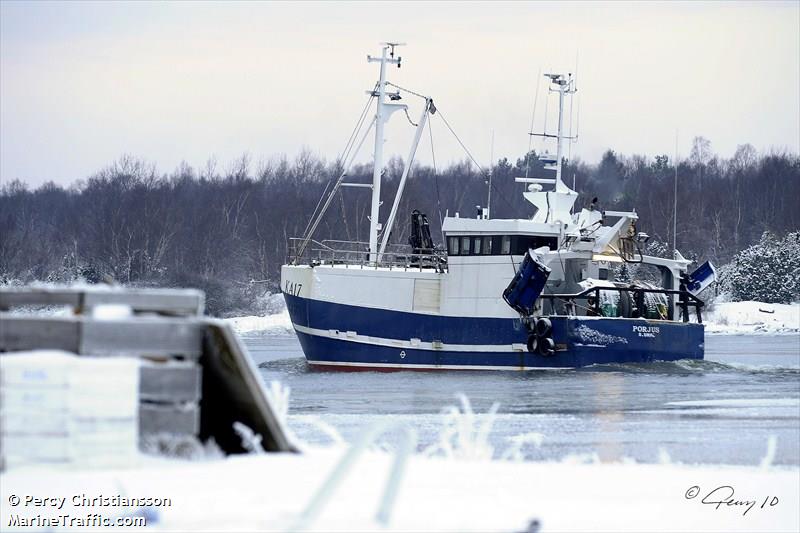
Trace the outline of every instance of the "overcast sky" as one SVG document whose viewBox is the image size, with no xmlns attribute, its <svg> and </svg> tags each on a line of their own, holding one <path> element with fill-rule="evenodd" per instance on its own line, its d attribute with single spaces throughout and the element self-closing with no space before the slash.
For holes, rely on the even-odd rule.
<svg viewBox="0 0 800 533">
<path fill-rule="evenodd" d="M 377 76 L 377 65 L 366 63 L 366 54 L 379 54 L 379 41 L 402 41 L 403 68 L 390 70 L 390 80 L 430 96 L 482 164 L 489 161 L 494 131 L 494 157 L 518 157 L 526 152 L 538 71 L 575 71 L 576 55 L 580 106 L 580 137 L 571 154 L 594 163 L 608 147 L 625 154 L 673 154 L 678 129 L 680 154 L 687 155 L 693 136 L 707 136 L 715 152 L 728 158 L 739 144 L 752 143 L 760 152 L 778 147 L 800 152 L 800 2 L 634 3 L 303 3 L 1 2 L 0 7 L 0 185 L 16 178 L 36 186 L 49 179 L 64 184 L 87 177 L 126 153 L 153 161 L 162 172 L 170 172 L 183 160 L 198 168 L 214 156 L 222 169 L 244 152 L 255 162 L 283 153 L 292 159 L 304 146 L 331 161 L 341 150 Z M 413 129 L 402 115 L 395 115 L 387 132 L 387 153 L 406 155 Z M 464 156 L 439 119 L 432 120 L 437 163 L 441 165 Z M 535 130 L 544 127 L 545 83 L 541 83 Z M 420 161 L 431 161 L 428 135 L 420 150 Z M 415 121 L 421 102 L 404 98 Z M 548 130 L 555 125 L 555 98 L 549 103 Z M 578 120 L 576 98 L 573 129 Z"/>
</svg>

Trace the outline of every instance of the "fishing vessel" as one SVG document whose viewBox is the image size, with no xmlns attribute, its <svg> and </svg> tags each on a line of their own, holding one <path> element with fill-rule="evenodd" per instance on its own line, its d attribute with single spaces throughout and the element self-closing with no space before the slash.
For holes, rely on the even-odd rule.
<svg viewBox="0 0 800 533">
<path fill-rule="evenodd" d="M 387 81 L 387 67 L 402 64 L 394 43 L 384 43 L 379 57 L 367 57 L 379 66 L 379 76 L 360 121 L 363 126 L 373 103 L 375 113 L 364 134 L 353 134 L 344 159 L 344 171 L 312 217 L 304 236 L 291 240 L 291 256 L 281 271 L 281 285 L 290 317 L 308 363 L 319 368 L 517 370 L 584 367 L 588 365 L 704 358 L 703 303 L 696 294 L 714 280 L 714 268 L 709 262 L 689 275 L 690 262 L 675 249 L 673 258 L 653 257 L 642 252 L 649 237 L 636 229 L 636 211 L 602 211 L 595 202 L 575 213 L 573 207 L 578 195 L 561 179 L 565 143 L 571 140 L 564 127 L 565 100 L 577 91 L 572 74 L 546 74 L 547 89 L 559 97 L 557 132 L 540 134 L 555 143 L 555 154 L 539 156 L 548 176 L 514 178 L 522 184 L 524 198 L 537 208 L 532 218 L 491 219 L 489 208 L 480 208 L 476 217 L 446 216 L 442 222 L 443 244 L 435 245 L 425 215 L 415 210 L 411 215 L 411 236 L 407 245 L 389 243 L 398 208 L 425 124 L 437 110 L 432 99 Z M 425 100 L 394 201 L 387 217 L 382 220 L 380 195 L 383 164 L 384 125 L 396 111 L 408 113 L 407 106 L 399 102 L 402 92 Z M 337 191 L 348 186 L 369 187 L 371 192 L 369 242 L 317 241 L 312 236 Z M 372 130 L 374 134 L 374 168 L 372 184 L 348 183 L 347 170 Z M 648 265 L 661 283 L 617 282 L 612 279 L 615 265 Z"/>
</svg>

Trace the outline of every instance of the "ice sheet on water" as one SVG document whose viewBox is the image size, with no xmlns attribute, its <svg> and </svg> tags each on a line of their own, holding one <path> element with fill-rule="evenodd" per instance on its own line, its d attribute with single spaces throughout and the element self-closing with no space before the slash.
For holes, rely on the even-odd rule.
<svg viewBox="0 0 800 533">
<path fill-rule="evenodd" d="M 548 441 L 547 434 L 574 434 L 575 428 L 581 424 L 580 419 L 572 414 L 494 414 L 490 412 L 472 413 L 472 422 L 456 421 L 454 412 L 421 414 L 391 415 L 392 419 L 417 430 L 420 439 L 418 451 L 423 455 L 456 458 L 523 460 L 533 460 L 545 458 L 541 446 Z M 290 415 L 288 419 L 288 425 L 301 441 L 311 446 L 341 445 L 355 440 L 363 429 L 383 419 L 387 415 L 343 414 L 327 414 L 323 417 L 309 414 Z M 400 432 L 390 432 L 382 437 L 382 441 L 389 444 L 396 443 Z M 470 417 L 461 411 L 462 416 Z"/>
<path fill-rule="evenodd" d="M 656 361 L 648 363 L 612 363 L 592 365 L 575 370 L 579 372 L 609 372 L 655 374 L 691 374 L 724 373 L 779 374 L 789 375 L 800 374 L 800 366 L 783 365 L 761 364 L 752 364 L 729 362 L 723 362 L 708 360 L 684 359 L 675 361 Z"/>
<path fill-rule="evenodd" d="M 796 420 L 800 402 L 799 398 L 739 398 L 735 399 L 713 399 L 678 401 L 665 402 L 665 409 L 652 409 L 641 412 L 653 415 L 664 415 L 688 417 L 713 417 L 718 420 L 727 418 L 738 420 L 750 419 L 756 421 L 762 420 L 766 417 L 774 419 Z"/>
<path fill-rule="evenodd" d="M 736 399 L 718 399 L 677 401 L 667 402 L 666 405 L 693 407 L 800 407 L 800 398 L 740 398 Z"/>
</svg>

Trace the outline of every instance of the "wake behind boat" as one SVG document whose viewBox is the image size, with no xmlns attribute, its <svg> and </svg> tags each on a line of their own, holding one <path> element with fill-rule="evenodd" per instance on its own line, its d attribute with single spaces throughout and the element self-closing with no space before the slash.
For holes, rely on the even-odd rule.
<svg viewBox="0 0 800 533">
<path fill-rule="evenodd" d="M 515 178 L 527 188 L 522 194 L 537 210 L 531 219 L 491 219 L 489 207 L 480 209 L 477 218 L 445 217 L 442 226 L 445 246 L 434 245 L 424 213 L 412 212 L 409 245 L 388 244 L 398 207 L 422 132 L 436 109 L 431 98 L 426 98 L 394 202 L 384 225 L 379 221 L 384 126 L 394 111 L 407 111 L 407 105 L 398 103 L 401 91 L 420 96 L 386 81 L 386 65 L 401 65 L 393 44 L 384 44 L 381 57 L 367 59 L 380 64 L 379 82 L 369 94 L 376 107 L 375 115 L 360 143 L 375 129 L 373 184 L 369 185 L 346 183 L 347 171 L 358 151 L 353 154 L 319 212 L 314 214 L 304 237 L 292 240 L 292 256 L 281 272 L 281 285 L 289 313 L 309 365 L 342 368 L 521 370 L 544 368 L 571 368 L 597 364 L 703 359 L 704 350 L 703 302 L 695 295 L 714 280 L 714 268 L 709 262 L 688 275 L 689 262 L 676 249 L 672 259 L 644 255 L 643 246 L 650 237 L 636 230 L 636 211 L 601 211 L 595 203 L 577 213 L 572 212 L 577 193 L 565 184 L 561 175 L 564 143 L 572 139 L 564 134 L 564 101 L 577 91 L 572 75 L 547 74 L 550 92 L 558 93 L 559 105 L 558 131 L 540 136 L 556 141 L 556 154 L 539 156 L 549 176 Z M 372 188 L 369 242 L 315 241 L 312 236 L 336 193 L 348 184 Z M 613 282 L 613 267 L 618 264 L 648 265 L 661 284 Z"/>
</svg>

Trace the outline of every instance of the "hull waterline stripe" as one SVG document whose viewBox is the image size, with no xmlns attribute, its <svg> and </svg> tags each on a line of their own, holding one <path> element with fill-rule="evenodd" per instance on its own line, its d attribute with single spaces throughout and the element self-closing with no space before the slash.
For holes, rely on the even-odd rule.
<svg viewBox="0 0 800 533">
<path fill-rule="evenodd" d="M 312 365 L 329 366 L 354 367 L 388 368 L 397 369 L 425 369 L 448 370 L 481 370 L 504 371 L 537 370 L 565 370 L 574 369 L 574 367 L 541 367 L 499 366 L 477 365 L 449 365 L 419 364 L 404 364 L 380 363 L 328 361 L 307 360 L 308 364 Z"/>
<path fill-rule="evenodd" d="M 490 345 L 448 344 L 442 343 L 440 347 L 434 347 L 432 342 L 420 342 L 412 344 L 410 340 L 400 340 L 361 335 L 349 335 L 344 331 L 339 331 L 339 335 L 332 335 L 329 330 L 317 329 L 299 325 L 294 325 L 295 330 L 309 335 L 357 343 L 401 349 L 405 348 L 417 350 L 466 352 L 497 353 L 521 352 L 525 351 L 524 345 L 520 344 L 520 348 L 516 348 L 512 345 Z"/>
</svg>

